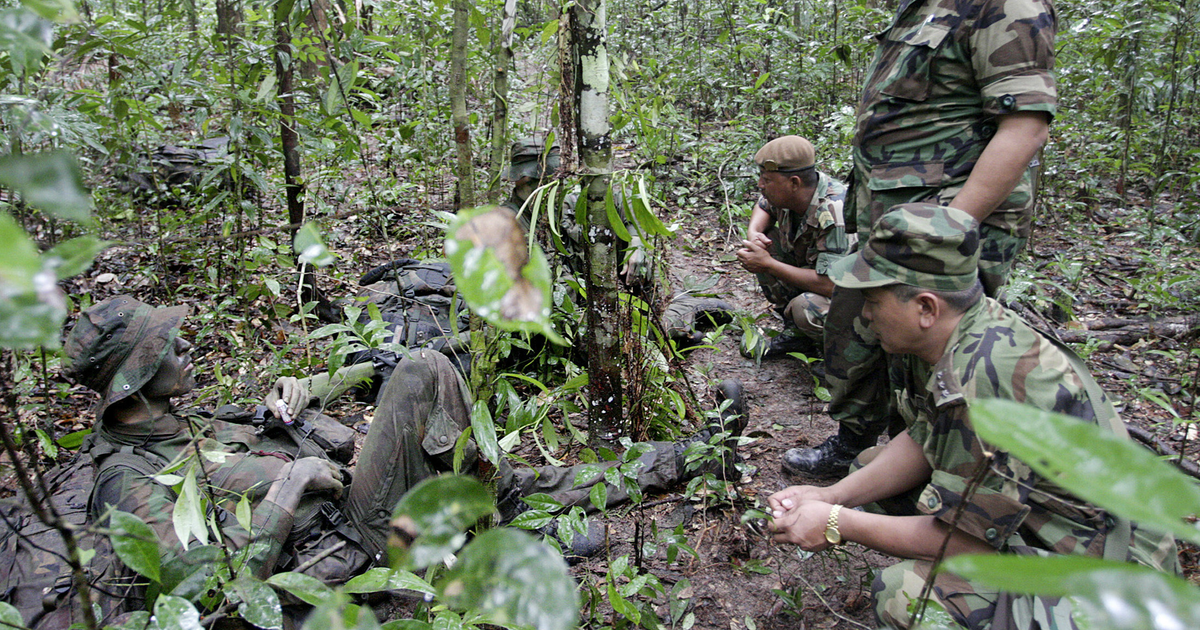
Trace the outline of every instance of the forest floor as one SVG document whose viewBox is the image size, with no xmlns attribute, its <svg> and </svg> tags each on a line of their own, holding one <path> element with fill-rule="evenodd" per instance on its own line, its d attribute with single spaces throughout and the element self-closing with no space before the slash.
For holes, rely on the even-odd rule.
<svg viewBox="0 0 1200 630">
<path fill-rule="evenodd" d="M 694 628 L 736 630 L 874 627 L 870 591 L 874 573 L 895 560 L 852 544 L 812 555 L 775 543 L 742 522 L 743 512 L 789 484 L 816 482 L 788 477 L 780 471 L 780 458 L 789 447 L 817 445 L 836 429 L 813 391 L 814 380 L 807 367 L 791 357 L 756 364 L 739 355 L 740 328 L 730 324 L 713 349 L 696 350 L 677 366 L 697 393 L 723 378 L 738 378 L 744 383 L 750 422 L 744 434 L 754 440 L 739 450 L 751 471 L 735 483 L 736 500 L 673 493 L 647 497 L 642 506 L 614 509 L 604 518 L 609 528 L 609 550 L 572 568 L 576 579 L 602 594 L 614 560 L 625 555 L 660 580 L 669 596 L 652 601 L 660 619 L 676 618 L 675 627 Z M 1056 200 L 1048 199 L 1010 290 L 1045 318 L 1045 325 L 1076 335 L 1089 327 L 1107 335 L 1134 330 L 1118 342 L 1083 345 L 1094 375 L 1115 401 L 1127 424 L 1142 429 L 1196 463 L 1195 427 L 1173 420 L 1163 401 L 1184 417 L 1191 417 L 1196 391 L 1194 337 L 1137 333 L 1128 320 L 1180 318 L 1195 298 L 1200 256 L 1193 245 L 1166 238 L 1147 238 L 1142 222 L 1148 200 L 1134 198 L 1127 204 L 1100 203 L 1087 214 L 1070 215 L 1057 210 Z M 661 249 L 662 263 L 675 290 L 715 276 L 713 292 L 769 327 L 779 327 L 752 276 L 741 268 L 732 253 L 740 246 L 740 231 L 723 220 L 715 207 L 669 207 L 661 213 L 665 223 L 679 225 L 674 240 Z M 233 387 L 242 396 L 265 385 L 246 369 L 288 357 L 259 355 L 221 373 L 212 368 L 246 353 L 247 336 L 278 342 L 301 333 L 285 322 L 264 317 L 269 298 L 256 298 L 256 308 L 237 312 L 195 286 L 170 292 L 193 305 L 196 320 L 190 333 L 213 342 L 197 353 L 203 397 L 219 387 Z M 98 301 L 118 292 L 132 292 L 148 300 L 166 296 L 161 287 L 195 269 L 157 263 L 135 244 L 116 247 L 102 254 L 87 275 L 69 282 L 69 293 Z M 409 241 L 379 243 L 363 236 L 373 231 L 349 222 L 330 227 L 329 245 L 346 266 L 361 265 L 363 269 L 344 269 L 346 279 L 393 258 L 428 251 L 430 235 L 417 229 Z M 51 421 L 63 430 L 81 429 L 94 397 L 75 386 L 70 396 L 50 405 L 33 407 L 23 417 L 30 421 Z M 655 526 L 661 535 L 680 525 L 697 557 L 684 553 L 668 563 L 667 544 L 647 545 Z M 349 422 L 370 416 L 363 403 L 340 403 L 329 411 Z M 132 222 L 110 223 L 105 237 L 137 242 Z M 1198 583 L 1197 550 L 1185 547 L 1180 556 L 1188 578 Z M 598 625 L 614 623 L 613 611 L 605 604 L 584 616 Z M 1075 318 L 1069 323 L 1054 324 L 1068 309 Z M 297 345 L 289 358 L 299 360 L 305 349 Z M 414 221 L 398 208 L 397 219 Z M 349 291 L 345 281 L 332 291 Z M 745 207 L 754 199 L 733 200 Z"/>
</svg>

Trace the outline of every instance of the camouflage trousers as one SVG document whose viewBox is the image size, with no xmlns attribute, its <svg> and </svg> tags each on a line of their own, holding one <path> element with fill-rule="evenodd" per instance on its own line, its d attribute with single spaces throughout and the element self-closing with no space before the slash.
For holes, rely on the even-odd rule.
<svg viewBox="0 0 1200 630">
<path fill-rule="evenodd" d="M 406 492 L 421 481 L 452 470 L 454 447 L 461 432 L 470 426 L 470 394 L 447 356 L 435 351 L 421 349 L 399 363 L 379 396 L 375 417 L 358 460 L 345 504 L 346 517 L 358 527 L 370 552 L 385 558 L 393 509 Z M 586 465 L 514 469 L 502 461 L 497 489 L 501 498 L 516 498 L 544 492 L 567 506 L 590 505 L 588 498 L 591 488 L 604 480 L 604 471 L 620 462 L 601 463 L 599 472 L 581 477 Z M 674 442 L 651 442 L 652 448 L 640 458 L 641 465 L 636 482 L 644 492 L 663 491 L 679 482 L 684 472 L 677 467 Z M 626 489 L 608 484 L 608 507 L 628 500 Z M 464 470 L 474 470 L 477 452 L 472 442 L 464 454 Z"/>
<path fill-rule="evenodd" d="M 806 292 L 768 273 L 756 273 L 756 278 L 767 300 L 771 302 L 782 315 L 786 323 L 794 326 L 805 336 L 819 343 L 823 340 L 826 316 L 829 311 L 829 299 L 816 293 Z M 781 246 L 783 236 L 775 227 L 765 234 L 773 241 L 770 250 L 771 257 L 793 267 L 805 267 L 804 263 L 796 257 L 795 252 L 784 251 Z"/>
<path fill-rule="evenodd" d="M 1041 628 L 1045 630 L 1075 630 L 1077 626 L 1072 616 L 1076 608 L 1071 600 L 1055 597 L 1039 597 L 998 592 L 967 581 L 950 573 L 940 573 L 935 578 L 930 592 L 933 600 L 947 613 L 954 623 L 970 630 L 1027 630 L 1031 628 Z M 931 568 L 931 562 L 910 560 L 901 562 L 885 569 L 876 576 L 872 588 L 876 614 L 882 628 L 908 628 Z M 933 615 L 938 614 L 932 605 L 926 610 L 925 619 L 931 621 Z"/>
<path fill-rule="evenodd" d="M 890 423 L 899 421 L 891 400 L 887 358 L 875 334 L 868 329 L 868 323 L 861 318 L 864 296 L 862 290 L 837 287 L 832 297 L 826 321 L 824 340 L 826 375 L 831 397 L 828 408 L 831 417 L 852 433 L 862 436 L 879 435 Z M 993 298 L 1007 281 L 1016 257 L 1024 247 L 1027 239 L 984 224 L 980 229 L 981 238 L 980 277 L 987 295 Z"/>
</svg>

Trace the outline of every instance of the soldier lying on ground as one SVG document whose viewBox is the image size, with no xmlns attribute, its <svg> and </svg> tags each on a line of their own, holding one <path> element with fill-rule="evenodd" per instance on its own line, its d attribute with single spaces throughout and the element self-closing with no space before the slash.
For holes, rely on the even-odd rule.
<svg viewBox="0 0 1200 630">
<path fill-rule="evenodd" d="M 73 378 L 102 395 L 88 449 L 97 455 L 99 470 L 91 501 L 92 518 L 103 524 L 112 509 L 136 514 L 154 530 L 167 564 L 182 557 L 187 541 L 178 540 L 172 517 L 177 498 L 175 490 L 145 473 L 144 459 L 157 471 L 182 462 L 199 467 L 216 501 L 208 522 L 219 523 L 226 543 L 239 550 L 254 540 L 268 542 L 255 552 L 248 565 L 260 577 L 301 565 L 343 541 L 347 544 L 303 571 L 327 582 L 343 581 L 384 558 L 391 514 L 398 500 L 419 481 L 451 470 L 458 437 L 470 424 L 470 394 L 444 354 L 419 349 L 400 362 L 378 398 L 376 411 L 355 468 L 348 471 L 315 445 L 306 424 L 319 412 L 307 408 L 312 399 L 302 383 L 292 378 L 280 378 L 267 397 L 265 405 L 303 430 L 278 432 L 216 420 L 201 412 L 176 408 L 171 400 L 192 390 L 196 383 L 189 345 L 179 334 L 188 307 L 154 308 L 127 296 L 116 296 L 85 311 L 64 342 Z M 654 442 L 642 458 L 636 482 L 645 492 L 660 491 L 704 472 L 723 472 L 733 460 L 717 461 L 687 471 L 684 452 L 693 442 L 709 440 L 724 428 L 736 435 L 745 426 L 740 383 L 726 380 L 716 394 L 730 402 L 718 421 L 683 442 Z M 574 484 L 581 468 L 514 469 L 499 461 L 500 512 L 509 519 L 526 509 L 521 497 L 543 491 L 568 506 L 586 504 L 590 486 L 604 482 L 603 470 Z M 250 497 L 254 516 L 247 532 L 233 516 L 236 503 L 242 495 Z M 596 552 L 598 540 L 590 536 L 571 545 L 576 554 Z M 475 471 L 478 458 L 474 444 L 466 444 L 463 469 Z M 608 503 L 613 506 L 628 497 L 623 488 L 609 487 Z"/>
<path fill-rule="evenodd" d="M 1043 410 L 1067 414 L 1125 435 L 1124 424 L 1081 360 L 1066 347 L 1049 340 L 994 300 L 984 297 L 979 277 L 979 224 L 964 211 L 915 202 L 898 206 L 879 220 L 858 255 L 836 262 L 829 275 L 838 286 L 864 290 L 866 301 L 861 314 L 892 358 L 892 381 L 907 428 L 884 446 L 863 451 L 850 475 L 831 487 L 793 486 L 769 497 L 776 540 L 814 551 L 850 541 L 909 560 L 889 567 L 877 576 L 873 588 L 877 617 L 888 628 L 908 628 L 911 602 L 917 599 L 947 536 L 946 553 L 1073 554 L 1139 563 L 1165 572 L 1178 570 L 1174 538 L 1150 531 L 1081 501 L 1008 454 L 981 442 L 973 430 L 968 411 L 973 399 L 1000 398 L 1025 403 Z M 1073 628 L 1071 598 L 1042 598 L 995 593 L 946 572 L 934 576 L 932 595 L 960 625 L 970 629 Z M 987 470 L 973 495 L 968 489 L 980 470 Z"/>
</svg>

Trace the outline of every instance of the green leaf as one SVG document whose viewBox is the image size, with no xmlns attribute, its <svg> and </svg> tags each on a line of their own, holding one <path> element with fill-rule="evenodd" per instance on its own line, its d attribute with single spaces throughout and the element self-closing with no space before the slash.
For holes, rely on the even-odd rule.
<svg viewBox="0 0 1200 630">
<path fill-rule="evenodd" d="M 62 448 L 70 450 L 78 449 L 81 445 L 86 436 L 92 434 L 92 429 L 88 428 L 70 433 L 62 436 L 56 440 L 57 445 Z"/>
<path fill-rule="evenodd" d="M 250 531 L 252 523 L 252 512 L 249 497 L 249 493 L 241 497 L 236 506 L 235 511 L 235 515 L 238 523 L 245 531 Z"/>
<path fill-rule="evenodd" d="M 28 72 L 37 72 L 45 58 L 52 53 L 51 45 L 53 34 L 53 24 L 26 8 L 12 8 L 0 11 L 0 49 L 7 51 L 14 75 L 22 75 Z"/>
<path fill-rule="evenodd" d="M 589 493 L 589 499 L 591 503 L 596 510 L 603 511 L 607 508 L 607 484 L 595 484 Z"/>
<path fill-rule="evenodd" d="M 11 155 L 0 157 L 0 184 L 20 191 L 28 204 L 61 218 L 82 222 L 89 221 L 93 198 L 83 185 L 82 172 L 73 156 L 65 151 L 56 151 L 36 154 Z"/>
<path fill-rule="evenodd" d="M 292 572 L 283 572 L 271 576 L 266 580 L 267 584 L 285 591 L 308 604 L 316 606 L 334 598 L 334 592 L 331 588 L 315 578 L 304 574 Z"/>
<path fill-rule="evenodd" d="M 403 589 L 431 595 L 436 593 L 434 587 L 424 580 L 408 571 L 384 568 L 374 568 L 361 575 L 354 577 L 345 584 L 342 590 L 347 593 L 371 593 L 390 590 Z"/>
<path fill-rule="evenodd" d="M 614 199 L 615 196 L 611 186 L 607 189 L 604 201 L 607 216 L 610 226 L 618 237 L 627 242 L 631 241 L 631 236 L 627 228 L 621 218 L 617 210 Z"/>
<path fill-rule="evenodd" d="M 283 621 L 281 605 L 277 594 L 268 584 L 256 578 L 249 576 L 241 576 L 227 584 L 227 588 L 231 588 L 240 600 L 238 611 L 242 618 L 260 628 L 267 630 L 281 630 Z"/>
<path fill-rule="evenodd" d="M 475 401 L 472 408 L 471 421 L 471 428 L 477 445 L 487 461 L 497 465 L 501 460 L 502 455 L 497 440 L 495 425 L 486 401 Z"/>
<path fill-rule="evenodd" d="M 264 77 L 253 101 L 261 103 L 268 103 L 274 97 L 276 82 L 276 78 L 274 73 L 267 73 Z"/>
<path fill-rule="evenodd" d="M 0 213 L 0 250 L 0 348 L 29 349 L 41 345 L 56 349 L 60 343 L 61 326 L 66 316 L 66 305 L 52 270 L 45 269 L 36 248 L 13 218 L 5 213 Z"/>
<path fill-rule="evenodd" d="M 531 535 L 512 529 L 502 528 L 487 531 L 467 546 L 439 589 L 442 598 L 448 605 L 459 610 L 481 612 L 492 622 L 504 626 L 525 626 L 542 630 L 571 630 L 577 625 L 579 604 L 576 587 L 569 574 L 564 560 Z"/>
<path fill-rule="evenodd" d="M 0 626 L 5 626 L 15 628 L 19 628 L 26 627 L 22 616 L 16 608 L 10 604 L 5 602 L 0 602 Z"/>
<path fill-rule="evenodd" d="M 562 503 L 545 493 L 535 493 L 522 498 L 522 501 L 532 509 L 553 512 L 561 511 L 565 507 Z"/>
<path fill-rule="evenodd" d="M 160 553 L 156 537 L 152 529 L 137 516 L 126 512 L 116 511 L 111 515 L 111 526 L 114 531 L 110 537 L 115 551 L 122 562 L 139 574 L 157 582 L 161 582 L 160 565 Z"/>
<path fill-rule="evenodd" d="M 444 252 L 451 265 L 457 286 L 470 308 L 487 322 L 501 329 L 542 334 L 556 344 L 567 345 L 554 329 L 550 320 L 552 282 L 548 263 L 538 244 L 526 252 L 525 240 L 519 224 L 510 215 L 492 205 L 460 212 L 447 230 Z"/>
<path fill-rule="evenodd" d="M 651 198 L 647 191 L 644 178 L 637 178 L 637 192 L 633 197 L 631 204 L 634 216 L 640 228 L 652 236 L 657 235 L 669 239 L 674 237 L 674 232 L 668 229 L 651 210 L 652 205 Z"/>
<path fill-rule="evenodd" d="M 154 602 L 154 621 L 159 628 L 175 630 L 204 630 L 200 622 L 200 615 L 193 605 L 188 600 L 169 595 L 162 595 Z"/>
<path fill-rule="evenodd" d="M 1188 478 L 1137 444 L 1073 417 L 1044 411 L 1010 401 L 991 399 L 971 404 L 971 422 L 983 440 L 1009 452 L 1043 476 L 1084 500 L 1121 514 L 1143 526 L 1170 532 L 1180 538 L 1200 544 L 1200 530 L 1183 520 L 1200 512 L 1200 489 Z"/>
<path fill-rule="evenodd" d="M 294 243 L 294 250 L 301 262 L 312 264 L 321 267 L 327 266 L 336 261 L 333 254 L 329 252 L 322 240 L 314 223 L 310 222 L 303 225 L 297 232 Z"/>
<path fill-rule="evenodd" d="M 190 539 L 193 535 L 203 544 L 207 544 L 208 538 L 204 512 L 196 480 L 195 467 L 193 466 L 186 473 L 180 491 L 173 508 L 173 523 L 177 538 L 186 551 Z"/>
<path fill-rule="evenodd" d="M 969 580 L 1012 593 L 1058 597 L 1072 597 L 1077 600 L 1079 609 L 1092 623 L 1092 627 L 1114 630 L 1150 630 L 1164 628 L 1200 628 L 1200 589 L 1179 578 L 1137 564 L 1112 562 L 1096 558 L 1073 556 L 960 555 L 946 561 L 944 568 Z"/>
<path fill-rule="evenodd" d="M 416 537 L 410 547 L 399 554 L 398 560 L 411 567 L 423 568 L 443 560 L 458 549 L 466 539 L 465 530 L 484 516 L 491 514 L 494 509 L 491 495 L 477 480 L 463 476 L 445 475 L 422 481 L 404 495 L 395 509 L 393 522 Z"/>
<path fill-rule="evenodd" d="M 90 267 L 96 255 L 114 243 L 101 240 L 93 236 L 83 236 L 66 241 L 46 252 L 42 257 L 44 266 L 53 269 L 58 279 L 62 280 L 80 274 Z"/>
</svg>

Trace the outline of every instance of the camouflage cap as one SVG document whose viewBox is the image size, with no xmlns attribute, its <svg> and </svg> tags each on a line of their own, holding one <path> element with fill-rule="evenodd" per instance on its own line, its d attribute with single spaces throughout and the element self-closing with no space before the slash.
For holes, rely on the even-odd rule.
<svg viewBox="0 0 1200 630">
<path fill-rule="evenodd" d="M 831 265 L 828 276 L 837 286 L 862 289 L 897 284 L 904 284 L 936 291 L 953 291 L 969 289 L 978 281 L 979 237 L 977 220 L 959 209 L 926 203 L 910 203 L 895 206 L 880 218 L 873 227 L 867 244 L 854 256 L 847 256 Z"/>
<path fill-rule="evenodd" d="M 71 362 L 68 373 L 72 379 L 101 394 L 102 399 L 95 416 L 100 420 L 109 406 L 137 392 L 154 376 L 178 334 L 181 322 L 188 314 L 189 308 L 185 306 L 155 308 L 128 296 L 122 295 L 108 299 L 83 312 L 64 342 L 64 349 Z"/>
<path fill-rule="evenodd" d="M 755 163 L 763 170 L 789 173 L 803 171 L 814 167 L 815 159 L 815 151 L 812 144 L 805 138 L 793 135 L 778 137 L 764 145 L 754 156 Z"/>
<path fill-rule="evenodd" d="M 525 177 L 529 177 L 533 179 L 541 179 L 547 174 L 557 171 L 561 164 L 560 155 L 560 147 L 556 144 L 552 145 L 544 157 L 544 165 L 543 160 L 544 144 L 531 138 L 525 138 L 515 142 L 510 149 L 510 162 L 503 174 L 503 178 L 510 181 L 517 181 Z"/>
</svg>

